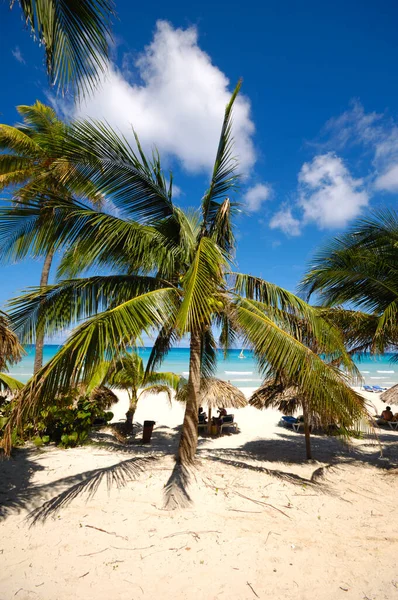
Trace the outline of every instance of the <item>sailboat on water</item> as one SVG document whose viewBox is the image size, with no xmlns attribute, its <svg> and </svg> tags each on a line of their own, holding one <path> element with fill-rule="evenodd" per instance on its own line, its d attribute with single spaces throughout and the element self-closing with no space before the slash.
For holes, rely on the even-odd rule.
<svg viewBox="0 0 398 600">
<path fill-rule="evenodd" d="M 239 359 L 244 359 L 246 358 L 244 354 L 243 349 L 241 349 L 241 351 L 239 355 Z"/>
</svg>

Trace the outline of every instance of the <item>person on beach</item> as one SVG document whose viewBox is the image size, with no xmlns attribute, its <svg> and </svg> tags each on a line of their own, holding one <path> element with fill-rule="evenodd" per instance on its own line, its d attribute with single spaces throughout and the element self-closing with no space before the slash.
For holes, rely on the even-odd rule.
<svg viewBox="0 0 398 600">
<path fill-rule="evenodd" d="M 199 424 L 200 423 L 202 424 L 207 422 L 207 416 L 203 409 L 203 407 L 200 407 L 198 411 Z"/>
<path fill-rule="evenodd" d="M 392 421 L 394 416 L 389 406 L 387 406 L 385 410 L 382 413 L 382 418 L 386 421 Z"/>
</svg>

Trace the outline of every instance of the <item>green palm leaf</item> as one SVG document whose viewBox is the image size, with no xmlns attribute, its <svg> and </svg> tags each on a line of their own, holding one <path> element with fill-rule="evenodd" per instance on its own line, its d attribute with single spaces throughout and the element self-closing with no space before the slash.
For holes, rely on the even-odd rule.
<svg viewBox="0 0 398 600">
<path fill-rule="evenodd" d="M 242 81 L 240 80 L 235 88 L 230 100 L 226 107 L 215 161 L 210 185 L 202 200 L 203 225 L 206 229 L 209 223 L 210 227 L 219 208 L 219 200 L 236 187 L 239 177 L 236 172 L 237 166 L 237 161 L 233 158 L 232 117 L 233 106 L 241 87 Z"/>
<path fill-rule="evenodd" d="M 271 367 L 273 372 L 284 373 L 288 380 L 295 382 L 306 396 L 313 410 L 331 422 L 337 418 L 342 428 L 347 430 L 362 418 L 368 417 L 364 398 L 350 387 L 344 380 L 343 374 L 333 365 L 325 363 L 319 356 L 277 325 L 248 300 L 243 300 L 237 309 L 238 319 L 244 333 L 245 342 L 253 348 L 261 370 L 266 377 Z"/>
<path fill-rule="evenodd" d="M 69 86 L 78 85 L 82 91 L 91 91 L 99 80 L 100 76 L 106 69 L 109 52 L 109 41 L 111 37 L 110 26 L 114 8 L 113 0 L 19 0 L 24 15 L 25 21 L 35 39 L 44 46 L 46 57 L 46 65 L 51 84 L 57 84 L 62 91 L 66 91 Z"/>
</svg>

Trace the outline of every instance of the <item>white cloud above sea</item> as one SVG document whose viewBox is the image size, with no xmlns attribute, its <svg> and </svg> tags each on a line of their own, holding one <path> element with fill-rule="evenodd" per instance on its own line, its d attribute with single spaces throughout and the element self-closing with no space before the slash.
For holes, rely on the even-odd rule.
<svg viewBox="0 0 398 600">
<path fill-rule="evenodd" d="M 175 28 L 166 21 L 158 21 L 153 40 L 136 59 L 125 54 L 121 71 L 112 63 L 101 85 L 93 94 L 75 108 L 73 116 L 78 118 L 85 117 L 104 119 L 125 135 L 131 137 L 133 125 L 146 149 L 157 146 L 161 154 L 177 159 L 187 171 L 192 173 L 209 172 L 214 162 L 225 107 L 230 98 L 233 85 L 222 71 L 212 63 L 210 56 L 199 47 L 197 30 L 194 26 L 186 29 Z M 250 101 L 240 93 L 234 107 L 233 130 L 235 141 L 234 153 L 238 160 L 240 171 L 248 176 L 257 160 L 253 140 L 255 128 L 251 116 Z"/>
<path fill-rule="evenodd" d="M 17 46 L 11 51 L 12 53 L 12 54 L 17 61 L 22 64 L 26 64 L 26 62 L 19 47 Z"/>
<path fill-rule="evenodd" d="M 268 184 L 258 183 L 253 186 L 248 188 L 244 196 L 244 202 L 246 209 L 250 212 L 255 212 L 259 211 L 262 205 L 265 201 L 269 200 L 272 194 L 272 187 Z"/>
</svg>

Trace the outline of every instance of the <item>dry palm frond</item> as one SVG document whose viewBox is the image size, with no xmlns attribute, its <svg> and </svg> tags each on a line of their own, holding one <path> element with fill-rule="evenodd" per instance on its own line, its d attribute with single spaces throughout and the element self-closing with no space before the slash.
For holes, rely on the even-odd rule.
<svg viewBox="0 0 398 600">
<path fill-rule="evenodd" d="M 200 389 L 200 403 L 207 406 L 209 408 L 242 408 L 248 405 L 248 401 L 242 392 L 230 383 L 223 380 L 212 377 L 208 378 L 202 379 Z M 183 402 L 186 401 L 188 394 L 188 386 L 186 383 L 180 387 L 176 395 L 176 400 Z"/>
<path fill-rule="evenodd" d="M 387 404 L 396 405 L 398 404 L 398 384 L 397 384 L 392 387 L 383 393 L 381 394 L 380 399 Z"/>
<path fill-rule="evenodd" d="M 0 370 L 7 370 L 7 363 L 14 364 L 20 360 L 24 351 L 16 335 L 11 329 L 6 315 L 0 311 Z"/>
</svg>

